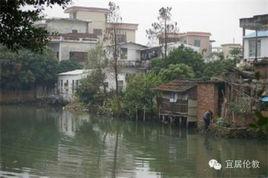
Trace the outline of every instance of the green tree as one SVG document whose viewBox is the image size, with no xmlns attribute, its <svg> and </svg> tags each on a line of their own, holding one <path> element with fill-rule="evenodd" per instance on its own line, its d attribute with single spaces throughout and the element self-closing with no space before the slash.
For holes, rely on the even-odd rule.
<svg viewBox="0 0 268 178">
<path fill-rule="evenodd" d="M 256 119 L 257 119 L 254 123 L 250 124 L 250 127 L 256 131 L 257 132 L 268 135 L 268 117 L 263 116 L 263 115 L 260 111 L 256 111 L 255 114 Z"/>
<path fill-rule="evenodd" d="M 81 84 L 77 90 L 77 94 L 80 100 L 81 101 L 86 104 L 89 105 L 102 105 L 105 98 L 105 82 L 104 84 L 105 78 L 105 74 L 99 69 L 95 69 L 97 70 L 92 70 L 91 74 L 87 76 L 87 78 L 81 80 Z"/>
<path fill-rule="evenodd" d="M 0 49 L 0 55 L 3 50 L 6 56 L 2 55 L 1 58 L 0 84 L 1 89 L 28 89 L 39 86 L 51 88 L 53 87 L 57 80 L 57 75 L 58 63 L 49 50 L 44 50 L 43 54 L 37 53 L 32 52 L 28 50 L 19 50 L 18 53 L 6 52 L 9 50 L 4 47 Z"/>
<path fill-rule="evenodd" d="M 68 4 L 71 0 L 1 0 L 0 3 L 0 44 L 2 44 L 8 48 L 12 50 L 16 50 L 23 48 L 34 50 L 42 50 L 45 45 L 47 44 L 48 40 L 48 33 L 45 29 L 34 26 L 34 22 L 41 19 L 43 15 L 41 15 L 43 11 L 45 6 L 59 5 L 63 7 Z"/>
<path fill-rule="evenodd" d="M 166 60 L 167 54 L 167 50 L 168 36 L 170 33 L 174 33 L 178 32 L 177 22 L 171 22 L 171 16 L 172 16 L 171 12 L 172 8 L 170 7 L 163 7 L 159 9 L 159 11 L 158 22 L 155 22 L 151 24 L 151 28 L 147 30 L 146 31 L 147 36 L 149 39 L 150 40 L 159 39 L 159 41 L 164 48 L 164 57 Z"/>
<path fill-rule="evenodd" d="M 58 73 L 65 72 L 77 69 L 82 69 L 83 67 L 82 65 L 77 62 L 73 60 L 63 60 L 61 61 L 60 62 L 58 68 Z"/>
<path fill-rule="evenodd" d="M 141 112 L 145 110 L 147 113 L 151 113 L 155 110 L 155 105 L 153 99 L 155 95 L 155 93 L 156 92 L 152 91 L 152 88 L 162 83 L 161 78 L 157 75 L 153 73 L 150 73 L 146 74 L 141 74 L 130 77 L 127 84 L 126 90 L 124 94 L 123 102 L 123 106 L 126 113 L 131 117 L 135 117 L 135 116 L 137 112 Z"/>
<path fill-rule="evenodd" d="M 158 59 L 153 60 L 152 63 L 152 71 L 159 73 L 162 69 L 166 69 L 168 68 L 170 64 L 184 64 L 190 67 L 191 67 L 194 72 L 195 79 L 196 78 L 202 78 L 205 65 L 201 55 L 193 50 L 182 45 L 176 49 L 170 52 L 171 53 L 167 56 L 166 60 Z"/>
<path fill-rule="evenodd" d="M 115 88 L 116 97 L 119 97 L 118 75 L 119 71 L 118 70 L 118 60 L 120 49 L 119 45 L 120 45 L 121 42 L 125 42 L 124 41 L 120 41 L 120 36 L 121 36 L 123 32 L 120 27 L 121 21 L 122 23 L 122 18 L 120 15 L 120 7 L 113 2 L 109 2 L 109 11 L 107 16 L 107 20 L 110 24 L 110 28 L 107 28 L 106 31 L 105 36 L 105 40 L 106 40 L 112 45 L 111 48 L 108 48 L 112 51 L 110 51 L 113 57 L 112 66 L 114 72 L 116 89 Z"/>
<path fill-rule="evenodd" d="M 159 73 L 159 75 L 163 81 L 167 82 L 172 80 L 179 79 L 190 79 L 194 77 L 194 73 L 191 67 L 188 66 L 184 64 L 170 64 L 167 69 L 162 69 Z"/>
<path fill-rule="evenodd" d="M 89 49 L 88 55 L 88 59 L 86 67 L 90 69 L 102 68 L 100 69 L 102 69 L 106 67 L 108 63 L 108 60 L 104 49 L 102 43 L 101 45 L 100 43 L 96 45 L 96 47 L 90 50 Z"/>
<path fill-rule="evenodd" d="M 234 60 L 229 59 L 227 60 L 219 60 L 207 63 L 206 64 L 204 67 L 203 72 L 203 79 L 210 79 L 212 77 L 220 76 L 222 74 L 228 70 L 228 69 L 236 67 L 236 61 Z"/>
</svg>

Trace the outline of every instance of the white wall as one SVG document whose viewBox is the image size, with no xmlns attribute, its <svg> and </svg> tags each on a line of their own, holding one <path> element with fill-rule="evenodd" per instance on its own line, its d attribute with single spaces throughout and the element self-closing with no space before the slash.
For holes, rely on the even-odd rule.
<svg viewBox="0 0 268 178">
<path fill-rule="evenodd" d="M 81 75 L 81 74 L 79 75 L 62 75 L 58 76 L 58 83 L 57 83 L 59 94 L 64 97 L 64 99 L 68 100 L 69 101 L 73 99 L 74 97 L 75 92 L 77 87 L 78 87 L 77 82 L 77 80 L 79 85 L 81 79 L 87 76 L 85 75 Z M 75 87 L 73 88 L 72 82 L 74 79 L 74 85 Z M 68 80 L 68 85 L 65 85 L 65 84 Z M 61 86 L 61 82 L 62 80 L 62 84 Z"/>
<path fill-rule="evenodd" d="M 266 38 L 262 38 L 261 43 L 261 56 L 264 57 L 268 57 L 268 37 Z"/>
<path fill-rule="evenodd" d="M 264 37 L 266 38 L 258 38 L 258 40 L 261 40 L 261 54 L 258 58 L 268 57 L 268 37 Z M 250 58 L 249 55 L 249 40 L 252 39 L 252 38 L 248 39 L 245 39 L 244 42 L 244 59 L 250 59 L 254 59 L 256 57 L 252 57 Z"/>
<path fill-rule="evenodd" d="M 89 71 L 88 73 L 72 75 L 59 75 L 58 77 L 57 88 L 59 92 L 60 95 L 63 96 L 64 99 L 70 101 L 74 99 L 76 90 L 80 83 L 80 80 L 87 77 L 90 73 Z M 107 70 L 105 71 L 106 77 L 105 82 L 109 83 L 108 84 L 107 92 L 108 91 L 115 90 L 116 88 L 115 80 L 115 76 L 113 72 L 111 70 Z M 123 81 L 123 91 L 126 87 L 126 75 L 125 73 L 122 73 L 118 74 L 118 81 Z M 72 82 L 74 79 L 74 89 L 73 87 Z M 66 84 L 68 80 L 68 85 L 65 85 L 65 82 Z M 78 86 L 77 84 L 76 80 L 77 82 L 78 80 Z M 61 82 L 62 80 L 62 84 L 61 86 Z"/>
<path fill-rule="evenodd" d="M 59 61 L 64 60 L 69 60 L 70 58 L 70 53 L 71 51 L 82 52 L 88 52 L 88 51 L 96 46 L 96 42 L 92 42 L 76 41 L 62 41 L 61 43 L 60 41 L 61 58 L 59 58 Z"/>
<path fill-rule="evenodd" d="M 50 32 L 67 33 L 71 33 L 73 29 L 74 30 L 77 30 L 79 34 L 80 33 L 87 33 L 88 31 L 88 23 L 90 22 L 84 22 L 72 20 L 50 20 L 52 21 L 48 21 L 47 26 L 47 30 Z"/>
<path fill-rule="evenodd" d="M 77 15 L 76 18 L 81 20 L 92 21 L 93 27 L 93 28 L 98 29 L 102 29 L 103 31 L 103 33 L 106 27 L 106 22 L 105 13 L 101 12 L 95 12 L 81 11 L 77 11 Z"/>
<path fill-rule="evenodd" d="M 141 56 L 140 55 L 140 51 L 138 50 L 144 49 L 146 48 L 138 45 L 137 45 L 129 43 L 127 44 L 125 44 L 120 47 L 123 48 L 127 48 L 127 60 L 130 61 L 139 61 Z"/>
</svg>

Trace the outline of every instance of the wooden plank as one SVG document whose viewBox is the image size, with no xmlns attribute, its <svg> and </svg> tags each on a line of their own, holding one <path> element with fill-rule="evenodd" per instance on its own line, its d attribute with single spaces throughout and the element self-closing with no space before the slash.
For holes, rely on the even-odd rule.
<svg viewBox="0 0 268 178">
<path fill-rule="evenodd" d="M 189 99 L 188 102 L 188 113 L 187 122 L 193 122 L 197 121 L 197 100 L 193 100 Z"/>
</svg>

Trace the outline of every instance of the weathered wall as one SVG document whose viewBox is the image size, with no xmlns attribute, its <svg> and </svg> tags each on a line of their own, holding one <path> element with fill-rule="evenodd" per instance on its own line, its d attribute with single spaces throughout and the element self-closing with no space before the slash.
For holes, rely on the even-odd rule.
<svg viewBox="0 0 268 178">
<path fill-rule="evenodd" d="M 96 12 L 82 11 L 78 11 L 77 14 L 76 18 L 80 20 L 92 21 L 92 26 L 96 29 L 102 29 L 103 31 L 103 33 L 106 27 L 106 20 L 105 13 L 101 12 Z M 93 32 L 92 30 L 91 32 Z"/>
<path fill-rule="evenodd" d="M 60 43 L 61 54 L 61 58 L 60 56 L 59 61 L 64 60 L 69 60 L 70 58 L 70 52 L 85 52 L 87 53 L 88 51 L 96 46 L 96 42 L 91 42 L 75 41 L 65 41 Z"/>
<path fill-rule="evenodd" d="M 210 110 L 213 112 L 214 116 L 218 114 L 218 90 L 215 84 L 211 83 L 199 83 L 197 89 L 197 111 L 198 127 L 202 126 L 203 124 L 203 119 L 202 119 L 204 112 Z"/>
<path fill-rule="evenodd" d="M 126 38 L 127 42 L 136 42 L 136 31 L 134 30 L 126 30 Z"/>
<path fill-rule="evenodd" d="M 201 54 L 202 50 L 205 50 L 204 55 L 206 56 L 210 54 L 211 53 L 210 48 L 210 40 L 209 36 L 200 36 L 192 35 L 188 35 L 184 38 L 186 39 L 182 39 L 183 43 L 185 41 L 187 44 L 195 46 L 194 45 L 194 41 L 196 40 L 200 40 L 200 51 L 199 51 Z"/>
<path fill-rule="evenodd" d="M 54 90 L 47 90 L 39 88 L 40 89 L 25 90 L 7 91 L 0 91 L 0 103 L 3 104 L 14 103 L 18 103 L 31 102 L 40 99 L 46 98 L 51 95 L 54 94 Z"/>
<path fill-rule="evenodd" d="M 47 25 L 47 30 L 50 32 L 67 33 L 72 33 L 72 30 L 77 30 L 78 33 L 87 33 L 88 31 L 88 22 L 77 21 L 71 20 L 53 20 L 55 21 L 50 21 Z"/>
</svg>

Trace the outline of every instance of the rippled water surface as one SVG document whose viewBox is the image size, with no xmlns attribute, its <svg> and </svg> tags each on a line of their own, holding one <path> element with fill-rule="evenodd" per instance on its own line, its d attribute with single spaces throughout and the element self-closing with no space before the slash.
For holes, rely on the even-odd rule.
<svg viewBox="0 0 268 178">
<path fill-rule="evenodd" d="M 241 177 L 250 178 L 257 177 L 264 178 L 268 177 L 268 144 L 266 140 L 217 139 L 201 136 L 190 130 L 185 130 L 155 123 L 145 123 L 139 122 L 114 120 L 106 117 L 90 116 L 87 114 L 76 114 L 52 108 L 41 108 L 21 106 L 1 106 L 1 120 L 0 177 L 19 177 L 26 178 L 30 177 L 63 178 L 67 177 L 70 178 L 83 177 L 94 178 L 110 178 L 114 177 L 121 178 L 158 178 L 181 177 L 185 178 L 236 177 Z M 259 161 L 259 168 L 226 168 L 227 164 L 226 160 L 255 160 Z M 223 166 L 219 171 L 209 167 L 208 162 L 211 159 L 215 159 Z"/>
</svg>

